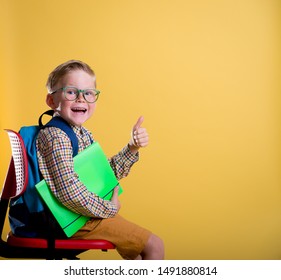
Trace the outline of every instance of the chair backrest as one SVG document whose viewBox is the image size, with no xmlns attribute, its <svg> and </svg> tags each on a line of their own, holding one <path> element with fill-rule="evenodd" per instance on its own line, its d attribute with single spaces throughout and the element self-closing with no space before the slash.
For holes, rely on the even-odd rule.
<svg viewBox="0 0 281 280">
<path fill-rule="evenodd" d="M 27 185 L 28 179 L 28 171 L 27 167 L 28 165 L 26 153 L 23 141 L 20 135 L 16 132 L 12 130 L 5 130 L 8 134 L 12 151 L 12 156 L 2 190 L 0 197 L 0 232 L 1 236 L 0 245 L 2 251 L 4 245 L 5 247 L 5 242 L 3 242 L 2 237 L 4 226 L 10 198 L 16 197 L 22 194 L 25 190 Z"/>
<path fill-rule="evenodd" d="M 9 168 L 3 188 L 2 193 L 2 198 L 7 199 L 21 195 L 26 189 L 27 184 L 28 180 L 28 161 L 23 140 L 19 133 L 15 132 L 16 131 L 6 129 L 9 137 L 12 151 L 12 156 Z"/>
</svg>

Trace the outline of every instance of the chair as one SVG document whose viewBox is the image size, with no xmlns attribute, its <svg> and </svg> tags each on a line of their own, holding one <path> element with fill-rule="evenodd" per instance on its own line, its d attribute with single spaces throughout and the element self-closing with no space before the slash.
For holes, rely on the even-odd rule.
<svg viewBox="0 0 281 280">
<path fill-rule="evenodd" d="M 56 239 L 51 242 L 47 239 L 41 238 L 29 238 L 16 236 L 10 231 L 5 241 L 2 237 L 10 199 L 19 196 L 24 193 L 27 185 L 28 178 L 27 157 L 24 143 L 20 134 L 12 130 L 6 129 L 10 141 L 12 152 L 12 156 L 0 198 L 0 231 L 1 235 L 0 246 L 0 256 L 6 258 L 47 259 L 78 259 L 77 255 L 85 251 L 95 249 L 106 251 L 110 249 L 115 249 L 115 245 L 108 241 L 104 240 L 98 240 Z"/>
</svg>

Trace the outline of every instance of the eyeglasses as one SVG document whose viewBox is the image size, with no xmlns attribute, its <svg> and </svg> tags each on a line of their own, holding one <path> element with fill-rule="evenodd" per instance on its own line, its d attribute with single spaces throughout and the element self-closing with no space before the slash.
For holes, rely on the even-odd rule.
<svg viewBox="0 0 281 280">
<path fill-rule="evenodd" d="M 96 102 L 99 96 L 100 93 L 101 92 L 95 89 L 83 89 L 85 90 L 78 89 L 74 87 L 62 87 L 64 88 L 60 88 L 50 93 L 51 94 L 53 94 L 60 90 L 62 90 L 66 99 L 66 100 L 73 101 L 77 100 L 79 97 L 80 93 L 82 93 L 83 97 L 87 103 L 92 103 Z"/>
</svg>

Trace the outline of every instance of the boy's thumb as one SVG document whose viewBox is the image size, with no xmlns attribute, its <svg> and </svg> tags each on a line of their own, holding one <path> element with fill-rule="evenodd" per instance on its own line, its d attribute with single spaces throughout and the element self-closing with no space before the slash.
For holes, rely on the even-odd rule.
<svg viewBox="0 0 281 280">
<path fill-rule="evenodd" d="M 138 127 L 139 129 L 142 124 L 144 120 L 144 117 L 142 116 L 140 116 L 133 128 L 133 131 L 138 129 Z"/>
<path fill-rule="evenodd" d="M 119 186 L 116 186 L 113 190 L 113 196 L 118 196 L 119 188 Z"/>
</svg>

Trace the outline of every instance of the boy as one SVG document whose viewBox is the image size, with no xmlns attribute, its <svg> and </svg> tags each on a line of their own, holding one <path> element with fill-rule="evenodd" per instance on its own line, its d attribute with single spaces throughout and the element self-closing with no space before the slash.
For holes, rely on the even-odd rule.
<svg viewBox="0 0 281 280">
<path fill-rule="evenodd" d="M 37 140 L 37 154 L 40 171 L 56 197 L 67 207 L 76 212 L 92 218 L 71 238 L 94 239 L 106 239 L 115 244 L 117 250 L 123 259 L 164 259 L 164 246 L 162 240 L 151 232 L 132 223 L 122 218 L 118 213 L 120 206 L 118 198 L 118 189 L 116 188 L 110 201 L 106 201 L 86 189 L 73 169 L 72 145 L 70 140 L 66 134 L 58 128 L 52 127 L 47 127 L 40 130 Z M 48 93 L 46 99 L 47 105 L 56 112 L 53 116 L 60 116 L 70 124 L 78 139 L 79 152 L 89 146 L 93 140 L 91 133 L 81 125 L 91 117 L 94 112 L 99 93 L 96 89 L 95 75 L 92 69 L 82 61 L 70 60 L 56 67 L 50 74 L 47 81 Z M 128 175 L 131 167 L 138 159 L 138 150 L 148 145 L 148 135 L 145 128 L 140 127 L 144 119 L 140 117 L 133 128 L 132 136 L 128 144 L 116 155 L 109 159 L 110 164 L 118 180 Z"/>
</svg>

